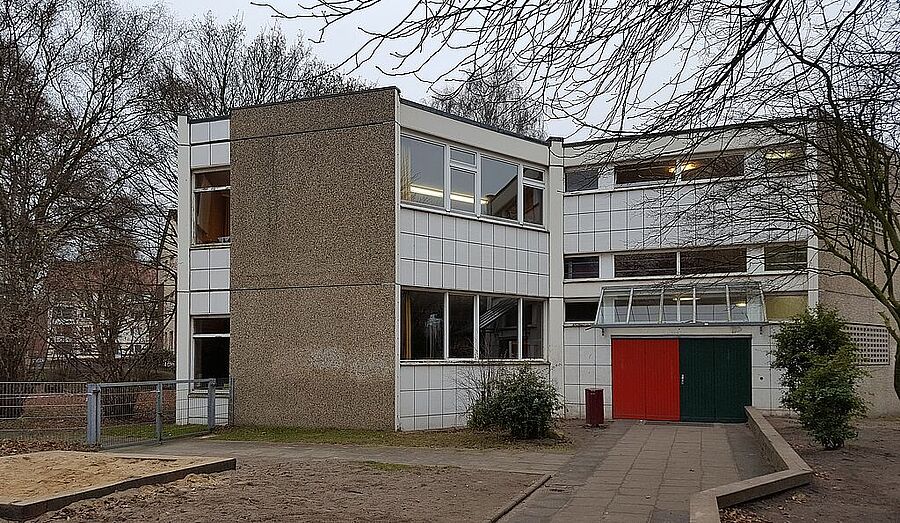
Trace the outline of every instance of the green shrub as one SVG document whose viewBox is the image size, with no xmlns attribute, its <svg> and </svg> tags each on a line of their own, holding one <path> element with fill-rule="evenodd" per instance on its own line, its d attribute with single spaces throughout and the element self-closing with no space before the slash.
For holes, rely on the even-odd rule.
<svg viewBox="0 0 900 523">
<path fill-rule="evenodd" d="M 488 376 L 481 380 L 477 394 L 471 406 L 469 424 L 472 428 L 506 431 L 512 437 L 518 439 L 533 439 L 549 437 L 553 434 L 553 413 L 562 406 L 555 389 L 552 384 L 529 367 L 523 366 L 514 371 L 502 371 Z"/>
<path fill-rule="evenodd" d="M 856 384 L 866 374 L 859 365 L 855 346 L 845 330 L 845 323 L 836 311 L 820 305 L 815 309 L 810 309 L 786 322 L 774 337 L 776 346 L 772 354 L 774 358 L 772 366 L 784 370 L 781 384 L 787 389 L 782 402 L 782 406 L 796 411 L 804 428 L 813 438 L 827 449 L 841 448 L 846 440 L 857 436 L 853 421 L 864 415 L 866 410 L 865 404 L 856 391 Z"/>
</svg>

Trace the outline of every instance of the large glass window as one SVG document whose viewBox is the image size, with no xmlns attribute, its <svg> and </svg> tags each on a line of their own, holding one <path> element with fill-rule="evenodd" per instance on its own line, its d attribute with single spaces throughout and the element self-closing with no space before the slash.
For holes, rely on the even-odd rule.
<svg viewBox="0 0 900 523">
<path fill-rule="evenodd" d="M 771 320 L 785 320 L 804 312 L 808 306 L 808 298 L 806 293 L 783 293 L 766 295 L 765 300 L 765 306 L 767 318 Z"/>
<path fill-rule="evenodd" d="M 564 257 L 564 279 L 576 279 L 599 278 L 599 257 L 596 255 L 592 256 L 568 256 Z"/>
<path fill-rule="evenodd" d="M 565 175 L 565 192 L 572 192 L 597 189 L 599 182 L 599 169 L 595 166 L 588 168 L 581 168 L 566 170 Z"/>
<path fill-rule="evenodd" d="M 762 308 L 762 291 L 758 286 L 748 285 L 715 285 L 706 287 L 690 286 L 660 289 L 644 288 L 603 288 L 599 324 L 633 324 L 631 325 L 728 322 L 737 323 L 760 322 L 764 320 Z"/>
<path fill-rule="evenodd" d="M 488 296 L 402 289 L 401 294 L 401 360 L 472 359 L 478 357 L 485 359 L 516 359 L 523 358 L 538 359 L 543 358 L 544 300 L 524 299 L 506 296 Z M 447 324 L 446 333 L 444 327 L 445 317 Z"/>
<path fill-rule="evenodd" d="M 504 161 L 483 157 L 481 161 L 481 180 L 482 214 L 506 219 L 517 220 L 518 202 L 518 166 Z"/>
<path fill-rule="evenodd" d="M 514 298 L 487 296 L 480 296 L 479 342 L 479 354 L 482 359 L 510 359 L 518 357 L 518 300 Z"/>
<path fill-rule="evenodd" d="M 202 244 L 226 243 L 230 241 L 230 171 L 214 171 L 195 173 L 194 178 L 194 244 Z"/>
<path fill-rule="evenodd" d="M 614 256 L 614 271 L 615 277 L 634 277 L 655 276 L 676 275 L 677 267 L 677 254 L 674 252 L 660 252 L 656 253 L 624 254 Z"/>
<path fill-rule="evenodd" d="M 444 355 L 444 297 L 443 293 L 404 290 L 401 294 L 401 359 L 408 360 L 442 359 Z"/>
<path fill-rule="evenodd" d="M 401 182 L 401 198 L 407 201 L 440 207 L 444 207 L 444 147 L 407 136 L 401 136 L 400 170 Z"/>
<path fill-rule="evenodd" d="M 661 303 L 660 296 L 658 295 L 640 296 L 634 296 L 632 300 L 631 309 L 631 316 L 629 321 L 633 323 L 658 323 L 660 318 L 660 309 Z"/>
<path fill-rule="evenodd" d="M 746 249 L 742 248 L 732 249 L 710 249 L 681 251 L 680 255 L 681 259 L 680 266 L 682 275 L 712 274 L 725 273 L 739 273 L 746 272 Z"/>
<path fill-rule="evenodd" d="M 523 350 L 522 357 L 528 359 L 538 359 L 543 358 L 543 302 L 538 300 L 522 300 L 522 325 L 523 329 L 522 338 L 522 344 Z"/>
<path fill-rule="evenodd" d="M 215 379 L 217 388 L 227 386 L 229 379 L 230 339 L 230 319 L 226 317 L 205 318 L 199 317 L 193 319 L 193 373 L 194 379 Z"/>
<path fill-rule="evenodd" d="M 721 322 L 728 321 L 729 317 L 729 313 L 727 299 L 724 293 L 705 293 L 697 296 L 696 301 L 696 322 Z"/>
<path fill-rule="evenodd" d="M 681 164 L 681 176 L 682 180 L 713 179 L 742 176 L 744 173 L 744 159 L 742 155 L 729 155 L 706 158 L 691 159 Z"/>
<path fill-rule="evenodd" d="M 675 179 L 676 165 L 674 158 L 673 160 L 617 165 L 614 168 L 616 184 L 626 184 L 656 182 Z"/>
<path fill-rule="evenodd" d="M 449 337 L 449 358 L 474 358 L 474 296 L 449 294 L 449 322 L 450 326 Z"/>
<path fill-rule="evenodd" d="M 594 322 L 596 318 L 598 306 L 598 301 L 565 301 L 565 311 L 564 322 Z"/>
<path fill-rule="evenodd" d="M 790 271 L 805 270 L 807 267 L 807 245 L 803 243 L 765 246 L 764 250 L 765 268 L 766 271 Z"/>
</svg>

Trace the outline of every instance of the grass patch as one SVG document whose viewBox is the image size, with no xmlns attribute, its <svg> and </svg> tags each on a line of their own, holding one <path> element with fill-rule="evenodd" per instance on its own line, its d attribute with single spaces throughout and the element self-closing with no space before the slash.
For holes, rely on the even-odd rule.
<svg viewBox="0 0 900 523">
<path fill-rule="evenodd" d="M 467 429 L 420 431 L 408 432 L 342 429 L 242 426 L 218 428 L 209 439 L 229 441 L 257 441 L 281 443 L 332 444 L 370 446 L 394 446 L 447 448 L 544 450 L 569 452 L 574 449 L 572 443 L 562 436 L 538 440 L 515 440 L 501 433 Z"/>
</svg>

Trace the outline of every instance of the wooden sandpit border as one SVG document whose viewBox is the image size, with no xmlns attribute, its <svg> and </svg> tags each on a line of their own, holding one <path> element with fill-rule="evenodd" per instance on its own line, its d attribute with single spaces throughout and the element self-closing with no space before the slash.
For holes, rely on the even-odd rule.
<svg viewBox="0 0 900 523">
<path fill-rule="evenodd" d="M 759 444 L 765 458 L 776 470 L 775 472 L 705 490 L 693 495 L 690 501 L 690 523 L 720 523 L 719 509 L 724 508 L 774 494 L 810 483 L 813 475 L 812 469 L 765 418 L 760 411 L 752 407 L 745 407 L 748 419 L 748 426 Z"/>
<path fill-rule="evenodd" d="M 60 509 L 72 503 L 87 499 L 98 498 L 119 491 L 143 486 L 167 483 L 181 479 L 191 474 L 208 474 L 236 469 L 236 458 L 212 458 L 196 456 L 172 456 L 104 453 L 105 456 L 132 460 L 141 459 L 168 461 L 192 460 L 191 464 L 172 470 L 164 471 L 93 486 L 81 489 L 61 492 L 50 496 L 33 498 L 6 503 L 0 503 L 0 518 L 16 521 L 22 521 L 34 518 L 46 512 Z M 79 451 L 72 454 L 81 454 Z"/>
</svg>

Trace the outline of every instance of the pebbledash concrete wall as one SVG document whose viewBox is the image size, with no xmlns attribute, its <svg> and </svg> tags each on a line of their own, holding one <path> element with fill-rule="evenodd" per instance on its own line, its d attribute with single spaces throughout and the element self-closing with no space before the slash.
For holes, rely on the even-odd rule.
<svg viewBox="0 0 900 523">
<path fill-rule="evenodd" d="M 234 399 L 237 424 L 351 427 L 393 429 L 395 424 L 395 159 L 397 90 L 392 88 L 283 104 L 235 109 L 231 119 L 232 160 L 231 374 L 241 386 Z"/>
<path fill-rule="evenodd" d="M 880 312 L 886 310 L 868 291 L 862 284 L 850 277 L 839 274 L 846 271 L 842 262 L 832 255 L 824 252 L 820 252 L 819 302 L 823 304 L 837 309 L 847 322 L 877 325 L 884 325 L 884 319 Z M 860 384 L 860 394 L 869 403 L 869 416 L 886 415 L 895 415 L 900 413 L 900 400 L 894 392 L 893 382 L 894 368 L 897 363 L 895 356 L 896 352 L 896 342 L 888 335 L 890 350 L 890 365 L 872 365 L 864 367 L 869 374 Z M 900 276 L 895 281 L 895 286 L 900 284 Z"/>
</svg>

